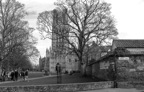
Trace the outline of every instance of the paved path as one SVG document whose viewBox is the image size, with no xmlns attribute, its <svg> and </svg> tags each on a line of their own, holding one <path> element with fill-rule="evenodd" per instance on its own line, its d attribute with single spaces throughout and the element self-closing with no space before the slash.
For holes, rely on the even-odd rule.
<svg viewBox="0 0 144 92">
<path fill-rule="evenodd" d="M 144 88 L 143 90 L 139 90 L 134 88 L 127 89 L 117 88 L 116 89 L 112 88 L 107 88 L 109 89 L 102 89 L 96 90 L 82 91 L 78 91 L 81 92 L 144 92 Z"/>
</svg>

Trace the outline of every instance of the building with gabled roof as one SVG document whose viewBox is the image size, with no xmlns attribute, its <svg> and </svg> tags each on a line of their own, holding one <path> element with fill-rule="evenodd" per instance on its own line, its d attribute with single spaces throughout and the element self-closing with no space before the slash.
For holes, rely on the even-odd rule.
<svg viewBox="0 0 144 92">
<path fill-rule="evenodd" d="M 88 56 L 89 60 L 88 58 L 89 62 L 90 63 L 94 61 L 92 60 L 97 60 L 108 53 L 110 50 L 111 52 L 111 46 L 110 45 L 108 46 L 98 46 L 94 41 L 90 47 L 89 45 L 89 52 L 88 50 L 89 55 L 88 53 L 89 57 Z"/>
<path fill-rule="evenodd" d="M 112 45 L 112 50 L 114 50 L 116 48 L 144 48 L 144 38 L 143 40 L 129 39 L 115 39 L 117 40 L 113 40 Z"/>
<path fill-rule="evenodd" d="M 117 48 L 123 48 L 129 51 L 130 51 L 131 54 L 134 53 L 132 54 L 136 53 L 134 54 L 138 53 L 136 54 L 140 53 L 144 53 L 144 39 L 142 40 L 143 39 L 137 40 L 139 39 L 135 40 L 137 39 L 128 39 L 130 40 L 126 39 L 116 39 L 118 40 L 113 40 L 112 47 L 112 51 L 113 51 Z"/>
<path fill-rule="evenodd" d="M 91 73 L 91 76 L 96 77 L 98 77 L 102 79 L 109 80 L 113 80 L 113 76 L 117 76 L 115 77 L 118 78 L 119 81 L 132 81 L 136 80 L 136 81 L 140 79 L 140 80 L 144 80 L 142 76 L 144 71 L 144 40 L 139 40 L 125 39 L 127 40 L 121 39 L 116 39 L 118 40 L 113 40 L 112 47 L 112 51 L 110 52 L 106 55 L 97 60 L 96 60 L 90 64 L 89 63 L 89 67 L 91 67 L 88 72 L 92 72 Z M 90 70 L 91 68 L 91 71 Z"/>
</svg>

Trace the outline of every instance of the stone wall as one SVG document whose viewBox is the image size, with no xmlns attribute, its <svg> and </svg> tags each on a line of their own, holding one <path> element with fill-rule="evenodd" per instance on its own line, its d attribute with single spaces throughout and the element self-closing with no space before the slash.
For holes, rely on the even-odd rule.
<svg viewBox="0 0 144 92">
<path fill-rule="evenodd" d="M 126 81 L 128 82 L 118 82 L 118 88 L 144 88 L 144 81 L 128 81 L 130 82 Z"/>
<path fill-rule="evenodd" d="M 8 87 L 6 86 L 7 87 L 2 87 L 1 85 L 0 90 L 0 92 L 69 92 L 69 91 L 71 92 L 78 91 L 93 90 L 103 88 L 109 88 L 113 87 L 113 82 L 109 81 L 107 82 L 97 82 L 85 83 L 81 83 L 65 84 L 53 84 L 49 85 L 37 86 L 39 85 L 35 86 L 14 86 Z"/>
<path fill-rule="evenodd" d="M 117 79 L 120 81 L 144 81 L 144 56 L 130 56 L 128 57 L 124 57 L 120 59 L 118 59 L 117 66 L 117 74 L 118 72 L 117 76 L 118 75 Z M 122 59 L 127 58 L 128 59 L 124 60 Z"/>
<path fill-rule="evenodd" d="M 116 74 L 117 80 L 118 81 L 144 81 L 144 56 L 142 55 L 132 55 L 128 56 L 118 57 L 116 59 L 116 72 L 114 72 L 115 68 L 112 66 L 111 62 L 114 62 L 114 57 L 110 56 L 101 60 L 97 62 L 92 65 L 91 64 L 92 70 L 92 76 L 98 78 L 108 80 L 108 81 L 113 80 L 114 75 Z M 105 66 L 104 64 L 107 64 L 105 63 L 110 63 Z"/>
</svg>

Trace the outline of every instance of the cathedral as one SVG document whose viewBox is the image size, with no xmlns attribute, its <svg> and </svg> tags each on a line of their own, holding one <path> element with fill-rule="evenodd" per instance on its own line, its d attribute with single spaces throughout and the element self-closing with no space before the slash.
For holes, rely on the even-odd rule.
<svg viewBox="0 0 144 92">
<path fill-rule="evenodd" d="M 59 35 L 60 32 L 61 34 L 62 32 L 63 36 L 68 37 L 69 33 L 68 32 L 69 29 L 64 26 L 60 25 L 59 22 L 59 21 L 68 22 L 65 12 L 65 10 L 61 11 L 59 11 L 55 9 L 54 11 L 53 9 L 53 18 L 52 35 L 52 47 L 48 49 L 46 49 L 46 54 L 44 68 L 45 71 L 49 71 L 49 73 L 54 73 L 56 72 L 55 69 L 57 63 L 61 63 L 60 64 L 62 68 L 62 72 L 64 73 L 65 72 L 78 71 L 79 68 L 78 67 L 79 63 L 77 57 L 73 54 L 67 54 L 68 50 L 68 49 L 65 48 L 68 46 L 69 46 L 67 42 L 64 38 Z"/>
</svg>

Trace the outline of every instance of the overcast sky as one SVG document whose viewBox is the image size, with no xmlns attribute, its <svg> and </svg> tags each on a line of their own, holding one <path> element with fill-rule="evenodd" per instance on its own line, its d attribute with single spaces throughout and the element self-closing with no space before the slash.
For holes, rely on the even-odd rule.
<svg viewBox="0 0 144 92">
<path fill-rule="evenodd" d="M 25 7 L 28 12 L 30 12 L 32 13 L 28 16 L 26 16 L 26 20 L 28 20 L 31 27 L 34 27 L 36 30 L 36 23 L 39 12 L 40 13 L 47 10 L 47 11 L 52 10 L 56 7 L 54 5 L 54 1 L 57 1 L 55 0 L 16 0 L 18 1 L 26 5 L 25 6 Z M 34 34 L 38 39 L 38 42 L 37 47 L 40 52 L 41 56 L 43 57 L 45 56 L 46 48 L 49 48 L 51 45 L 51 41 L 49 39 L 43 40 L 42 41 L 39 33 L 37 29 L 36 31 L 35 29 Z"/>
<path fill-rule="evenodd" d="M 115 18 L 117 23 L 116 22 L 116 26 L 117 28 L 119 33 L 118 38 L 123 39 L 144 39 L 144 0 L 104 0 L 112 4 L 112 10 L 111 8 L 112 14 L 113 14 Z M 27 11 L 30 11 L 31 13 L 31 15 L 26 17 L 26 18 L 29 22 L 32 27 L 36 28 L 36 22 L 38 14 L 38 13 L 42 12 L 46 10 L 48 10 L 48 11 L 53 9 L 56 7 L 52 4 L 57 0 L 17 0 L 20 2 L 25 4 Z M 39 50 L 42 57 L 45 56 L 45 50 L 51 46 L 51 44 L 50 40 L 40 40 L 40 38 L 39 34 L 37 30 L 35 30 L 34 34 L 39 40 L 37 46 L 38 50 Z"/>
</svg>

